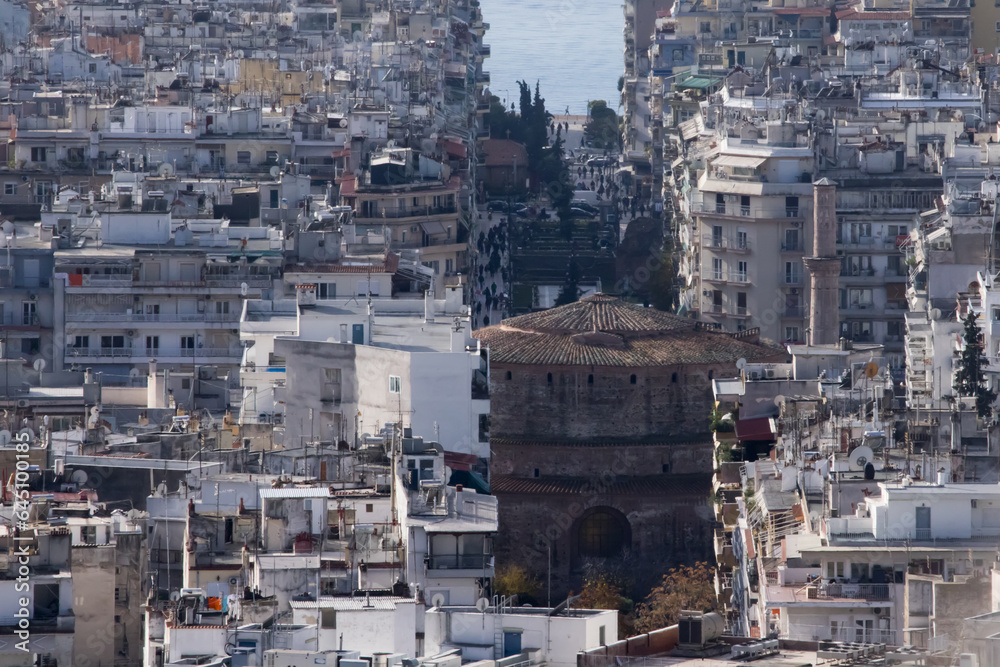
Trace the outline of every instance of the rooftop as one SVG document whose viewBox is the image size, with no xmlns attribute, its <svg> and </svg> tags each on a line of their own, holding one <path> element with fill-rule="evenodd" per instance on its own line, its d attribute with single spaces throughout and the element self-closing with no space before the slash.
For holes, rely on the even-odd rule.
<svg viewBox="0 0 1000 667">
<path fill-rule="evenodd" d="M 742 357 L 748 361 L 771 360 L 784 356 L 781 350 L 758 343 L 753 331 L 735 335 L 707 328 L 689 319 L 628 303 L 607 294 L 598 293 L 571 304 L 504 320 L 500 324 L 479 330 L 474 335 L 491 348 L 491 360 L 495 363 L 549 365 L 585 365 L 631 367 L 734 363 Z"/>
</svg>

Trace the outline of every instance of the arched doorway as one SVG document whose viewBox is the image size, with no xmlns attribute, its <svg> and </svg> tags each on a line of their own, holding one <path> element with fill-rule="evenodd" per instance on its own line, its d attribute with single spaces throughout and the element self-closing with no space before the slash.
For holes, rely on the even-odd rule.
<svg viewBox="0 0 1000 667">
<path fill-rule="evenodd" d="M 578 559 L 587 558 L 609 558 L 619 556 L 631 544 L 631 530 L 627 519 L 621 512 L 609 507 L 596 507 L 589 510 L 577 521 L 575 533 L 576 553 Z"/>
</svg>

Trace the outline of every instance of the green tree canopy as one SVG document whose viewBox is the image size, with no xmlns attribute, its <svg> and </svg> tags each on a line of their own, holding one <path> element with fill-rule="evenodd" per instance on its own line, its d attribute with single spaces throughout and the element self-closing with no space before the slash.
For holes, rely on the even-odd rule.
<svg viewBox="0 0 1000 667">
<path fill-rule="evenodd" d="M 977 314 L 971 310 L 964 322 L 964 346 L 957 364 L 954 387 L 959 396 L 974 397 L 978 416 L 984 420 L 993 415 L 993 404 L 997 398 L 997 391 L 987 385 L 984 372 L 989 363 L 984 351 L 984 344 L 981 330 L 977 322 Z"/>
</svg>

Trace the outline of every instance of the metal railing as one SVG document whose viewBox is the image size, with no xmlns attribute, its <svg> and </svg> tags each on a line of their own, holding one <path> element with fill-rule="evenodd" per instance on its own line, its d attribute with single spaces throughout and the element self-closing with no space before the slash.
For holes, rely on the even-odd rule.
<svg viewBox="0 0 1000 667">
<path fill-rule="evenodd" d="M 892 597 L 892 584 L 852 583 L 845 584 L 822 584 L 818 585 L 817 597 L 823 599 L 853 599 L 869 601 L 889 601 Z"/>
<path fill-rule="evenodd" d="M 428 555 L 427 564 L 429 569 L 487 569 L 491 567 L 492 554 L 464 554 L 432 555 Z"/>
<path fill-rule="evenodd" d="M 85 348 L 69 347 L 66 352 L 68 357 L 119 358 L 148 357 L 152 358 L 175 357 L 193 358 L 200 357 L 239 357 L 242 353 L 241 349 L 219 348 L 179 348 L 111 347 Z"/>
<path fill-rule="evenodd" d="M 129 313 L 67 313 L 66 322 L 113 322 L 132 323 L 155 322 L 196 322 L 209 323 L 230 322 L 234 323 L 239 321 L 240 317 L 239 311 L 229 313 L 163 314 Z"/>
<path fill-rule="evenodd" d="M 751 248 L 748 238 L 739 236 L 735 237 L 720 236 L 713 234 L 703 234 L 703 246 L 707 248 L 729 250 L 739 252 L 747 251 Z"/>
</svg>

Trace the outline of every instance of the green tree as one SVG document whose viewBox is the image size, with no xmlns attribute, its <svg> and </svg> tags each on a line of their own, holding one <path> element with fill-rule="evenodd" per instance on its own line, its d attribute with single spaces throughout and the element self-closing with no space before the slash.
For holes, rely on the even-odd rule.
<svg viewBox="0 0 1000 667">
<path fill-rule="evenodd" d="M 983 420 L 993 415 L 993 404 L 997 398 L 997 391 L 989 387 L 985 380 L 984 372 L 989 363 L 984 351 L 984 345 L 981 330 L 977 323 L 977 314 L 970 310 L 964 322 L 964 346 L 957 364 L 954 389 L 959 396 L 974 397 L 978 416 Z"/>
<path fill-rule="evenodd" d="M 616 113 L 608 107 L 606 102 L 602 100 L 596 100 L 589 103 L 589 118 L 584 129 L 585 137 L 589 144 L 600 149 L 620 149 L 622 144 L 620 119 Z"/>
<path fill-rule="evenodd" d="M 506 108 L 497 96 L 490 95 L 490 111 L 488 117 L 490 136 L 495 139 L 508 139 L 519 142 L 523 141 L 521 122 L 519 116 L 513 111 Z"/>
<path fill-rule="evenodd" d="M 575 256 L 571 254 L 564 284 L 561 288 L 555 303 L 556 306 L 566 305 L 577 301 L 580 293 L 579 287 L 580 273 L 578 265 Z"/>
<path fill-rule="evenodd" d="M 505 564 L 497 568 L 493 583 L 494 592 L 500 595 L 512 596 L 516 595 L 520 603 L 533 603 L 537 602 L 541 587 L 541 583 L 537 577 L 520 564 Z"/>
<path fill-rule="evenodd" d="M 664 575 L 660 584 L 654 588 L 643 602 L 636 607 L 635 629 L 639 634 L 676 624 L 681 610 L 711 611 L 717 608 L 718 603 L 714 587 L 714 574 L 712 569 L 706 562 L 700 562 L 692 566 L 681 566 L 671 569 Z"/>
<path fill-rule="evenodd" d="M 618 611 L 618 635 L 620 639 L 632 634 L 634 602 L 625 595 L 625 585 L 609 573 L 592 571 L 588 573 L 584 581 L 584 585 L 577 600 L 572 603 L 572 608 L 583 609 L 606 609 Z"/>
<path fill-rule="evenodd" d="M 650 302 L 653 307 L 662 311 L 672 311 L 676 303 L 676 292 L 674 284 L 675 278 L 675 273 L 669 248 L 664 248 L 661 254 L 659 264 L 651 273 L 649 287 Z"/>
</svg>

